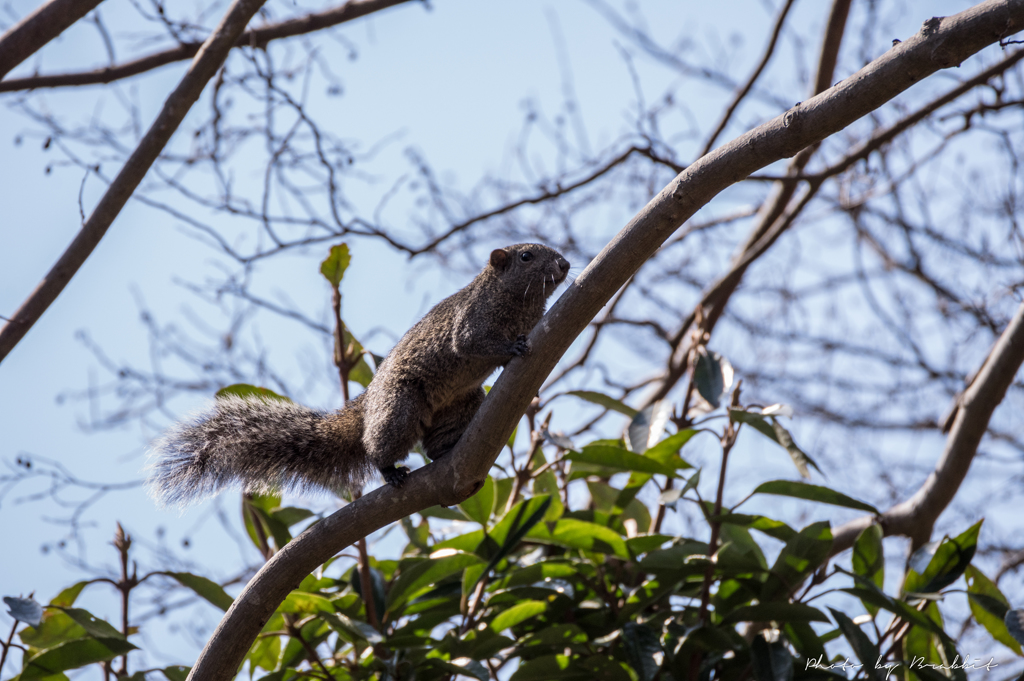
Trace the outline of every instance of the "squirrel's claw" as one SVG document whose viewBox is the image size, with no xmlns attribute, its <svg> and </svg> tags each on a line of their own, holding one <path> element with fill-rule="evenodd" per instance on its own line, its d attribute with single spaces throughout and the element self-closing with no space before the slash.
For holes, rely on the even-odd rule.
<svg viewBox="0 0 1024 681">
<path fill-rule="evenodd" d="M 520 334 L 513 343 L 511 349 L 511 353 L 513 356 L 520 357 L 527 356 L 530 352 L 531 349 L 529 343 L 525 334 Z"/>
<path fill-rule="evenodd" d="M 386 483 L 391 486 L 399 489 L 403 484 L 410 471 L 407 467 L 401 466 L 392 466 L 387 468 L 381 468 L 380 471 Z"/>
</svg>

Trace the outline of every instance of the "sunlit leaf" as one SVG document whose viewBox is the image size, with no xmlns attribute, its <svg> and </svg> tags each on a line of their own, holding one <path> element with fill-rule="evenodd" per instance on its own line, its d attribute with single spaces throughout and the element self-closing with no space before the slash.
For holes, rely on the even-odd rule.
<svg viewBox="0 0 1024 681">
<path fill-rule="evenodd" d="M 935 593 L 948 586 L 958 579 L 964 572 L 975 554 L 982 521 L 979 521 L 957 537 L 944 539 L 936 550 L 923 573 L 913 570 L 908 572 L 903 588 L 905 593 Z"/>
<path fill-rule="evenodd" d="M 631 471 L 666 475 L 670 477 L 675 477 L 677 468 L 671 464 L 661 463 L 655 460 L 629 451 L 625 449 L 600 445 L 590 445 L 583 448 L 579 451 L 571 451 L 565 457 L 570 460 L 602 466 L 618 470 Z M 681 469 L 690 466 L 678 458 Z"/>
<path fill-rule="evenodd" d="M 785 496 L 791 497 L 859 510 L 878 515 L 879 511 L 873 506 L 826 487 L 793 481 L 781 480 L 764 482 L 756 488 L 752 494 L 765 494 Z"/>
<path fill-rule="evenodd" d="M 344 273 L 351 261 L 351 256 L 347 244 L 341 243 L 330 248 L 329 254 L 321 264 L 320 269 L 321 273 L 333 287 L 338 287 L 343 279 Z"/>
<path fill-rule="evenodd" d="M 67 670 L 80 668 L 93 663 L 107 661 L 137 648 L 123 639 L 108 639 L 82 638 L 65 642 L 40 652 L 27 660 L 24 668 L 17 678 L 22 681 L 50 676 Z"/>
<path fill-rule="evenodd" d="M 215 393 L 215 397 L 219 398 L 228 396 L 232 396 L 245 398 L 252 397 L 279 400 L 290 402 L 291 400 L 269 389 L 248 384 L 240 383 L 227 386 L 219 390 Z"/>
<path fill-rule="evenodd" d="M 468 499 L 459 504 L 459 508 L 471 519 L 482 525 L 487 525 L 490 519 L 494 509 L 495 488 L 493 479 L 490 476 L 486 477 L 480 490 Z"/>
<path fill-rule="evenodd" d="M 172 577 L 184 586 L 192 590 L 198 595 L 222 610 L 227 611 L 233 602 L 233 598 L 226 593 L 220 585 L 204 577 L 185 572 L 163 572 L 168 576 Z"/>
<path fill-rule="evenodd" d="M 546 603 L 539 601 L 527 601 L 518 604 L 501 612 L 491 620 L 490 626 L 494 631 L 499 632 L 517 625 L 524 621 L 542 613 L 546 611 L 547 607 Z"/>
<path fill-rule="evenodd" d="M 632 408 L 615 399 L 601 393 L 593 391 L 580 390 L 578 391 L 569 391 L 566 394 L 575 396 L 592 403 L 597 404 L 611 410 L 624 414 L 632 419 L 639 413 L 638 410 Z"/>
<path fill-rule="evenodd" d="M 862 531 L 855 542 L 852 555 L 852 568 L 854 573 L 874 583 L 880 590 L 884 584 L 883 530 L 880 525 L 874 523 Z M 874 616 L 878 609 L 874 604 L 864 603 L 866 609 Z"/>
<path fill-rule="evenodd" d="M 970 566 L 965 570 L 965 575 L 968 585 L 968 595 L 970 607 L 975 620 L 984 627 L 994 639 L 1007 646 L 1017 654 L 1022 655 L 1021 643 L 1010 633 L 1006 624 L 1006 619 L 1010 611 L 1009 603 L 998 587 L 974 566 Z"/>
</svg>

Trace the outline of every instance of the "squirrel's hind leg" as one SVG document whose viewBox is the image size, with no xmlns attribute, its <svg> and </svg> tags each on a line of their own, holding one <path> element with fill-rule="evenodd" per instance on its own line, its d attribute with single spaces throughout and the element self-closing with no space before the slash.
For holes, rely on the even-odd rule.
<svg viewBox="0 0 1024 681">
<path fill-rule="evenodd" d="M 365 393 L 363 443 L 369 460 L 380 472 L 386 483 L 399 488 L 409 472 L 408 468 L 394 465 L 407 457 L 410 450 L 422 437 L 425 428 L 430 422 L 430 415 L 422 396 L 413 390 L 400 388 L 384 394 Z"/>
<path fill-rule="evenodd" d="M 447 454 L 456 445 L 482 403 L 486 394 L 483 388 L 479 387 L 452 402 L 434 415 L 432 424 L 423 437 L 423 446 L 426 453 L 431 460 L 436 460 Z"/>
</svg>

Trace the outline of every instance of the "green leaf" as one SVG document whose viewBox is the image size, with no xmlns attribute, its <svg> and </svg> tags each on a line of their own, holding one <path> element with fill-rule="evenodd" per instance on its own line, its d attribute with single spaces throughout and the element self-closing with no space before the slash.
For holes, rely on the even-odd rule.
<svg viewBox="0 0 1024 681">
<path fill-rule="evenodd" d="M 623 646 L 627 661 L 639 678 L 643 681 L 652 681 L 658 674 L 660 667 L 658 656 L 664 652 L 659 642 L 659 635 L 646 626 L 632 622 L 627 622 L 623 627 L 621 631 Z"/>
<path fill-rule="evenodd" d="M 369 624 L 349 617 L 341 613 L 331 612 L 321 612 L 318 616 L 337 632 L 344 635 L 348 640 L 357 639 L 373 644 L 381 643 L 384 639 L 382 635 Z"/>
<path fill-rule="evenodd" d="M 285 613 L 292 613 L 315 614 L 323 612 L 331 613 L 335 610 L 334 606 L 330 600 L 320 595 L 301 591 L 291 591 L 278 607 L 276 612 Z"/>
<path fill-rule="evenodd" d="M 957 537 L 944 539 L 935 552 L 923 573 L 919 573 L 914 569 L 909 570 L 903 588 L 905 593 L 936 593 L 951 584 L 963 574 L 975 554 L 982 521 L 979 521 Z"/>
<path fill-rule="evenodd" d="M 725 384 L 721 356 L 714 352 L 710 352 L 704 347 L 699 347 L 697 354 L 697 358 L 693 374 L 694 384 L 698 392 L 712 407 L 717 409 L 721 403 L 721 398 L 725 390 Z"/>
<path fill-rule="evenodd" d="M 79 608 L 67 608 L 63 610 L 68 616 L 78 624 L 92 637 L 100 639 L 113 639 L 126 640 L 124 634 L 105 621 L 96 617 L 86 610 Z"/>
<path fill-rule="evenodd" d="M 207 578 L 186 572 L 163 572 L 162 574 L 172 577 L 184 586 L 191 589 L 198 595 L 222 610 L 226 612 L 233 602 L 233 598 L 226 593 L 221 586 Z"/>
<path fill-rule="evenodd" d="M 821 472 L 821 470 L 813 460 L 795 444 L 790 434 L 774 417 L 747 411 L 734 409 L 729 411 L 732 421 L 749 425 L 766 437 L 786 449 L 802 477 L 809 478 L 808 465 Z"/>
<path fill-rule="evenodd" d="M 756 488 L 752 494 L 767 494 L 785 496 L 824 503 L 863 511 L 878 515 L 879 511 L 873 506 L 826 487 L 793 481 L 781 480 L 764 482 Z"/>
<path fill-rule="evenodd" d="M 454 678 L 455 676 L 473 678 L 479 681 L 489 681 L 490 677 L 488 669 L 479 661 L 466 657 L 454 659 L 450 661 L 439 658 L 428 658 L 424 665 L 445 671 L 450 672 L 449 677 Z"/>
<path fill-rule="evenodd" d="M 351 261 L 351 256 L 347 244 L 343 243 L 331 247 L 327 258 L 321 263 L 320 270 L 321 274 L 328 280 L 332 287 L 337 288 L 343 279 L 344 273 Z"/>
<path fill-rule="evenodd" d="M 63 611 L 58 609 L 50 608 L 44 610 L 41 624 L 33 628 L 23 628 L 19 633 L 19 637 L 24 644 L 41 649 L 50 648 L 62 642 L 87 636 L 86 631 Z"/>
<path fill-rule="evenodd" d="M 796 587 L 804 578 L 820 566 L 827 557 L 832 545 L 832 535 L 828 522 L 818 522 L 805 527 L 791 540 L 783 548 L 772 567 L 771 572 L 762 589 L 761 602 L 768 602 Z"/>
<path fill-rule="evenodd" d="M 575 396 L 592 403 L 597 404 L 607 409 L 621 413 L 632 419 L 639 413 L 638 410 L 632 408 L 615 399 L 601 393 L 592 391 L 580 390 L 578 391 L 569 391 L 566 394 Z"/>
<path fill-rule="evenodd" d="M 744 606 L 735 609 L 723 620 L 723 624 L 730 624 L 743 621 L 757 622 L 764 621 L 772 621 L 781 623 L 790 622 L 829 622 L 828 618 L 819 610 L 806 604 L 794 602 L 767 602 Z"/>
<path fill-rule="evenodd" d="M 759 545 L 755 542 L 746 528 L 731 524 L 721 524 L 720 529 L 720 535 L 722 542 L 728 544 L 722 546 L 722 554 L 718 560 L 729 559 L 725 554 L 735 552 L 739 554 L 752 556 L 756 561 L 759 568 L 767 568 L 767 562 Z"/>
<path fill-rule="evenodd" d="M 968 597 L 971 610 L 975 620 L 987 630 L 994 639 L 1007 646 L 1018 655 L 1022 655 L 1022 649 L 1019 641 L 1011 635 L 1006 625 L 1006 617 L 1010 610 L 1008 601 L 995 584 L 974 566 L 969 566 L 964 573 L 968 586 Z"/>
<path fill-rule="evenodd" d="M 621 448 L 602 445 L 591 445 L 585 447 L 580 451 L 571 451 L 566 456 L 568 460 L 597 465 L 619 470 L 665 475 L 671 477 L 677 477 L 676 468 L 690 468 L 688 464 L 677 458 L 678 466 L 674 466 L 670 463 L 662 463 Z"/>
<path fill-rule="evenodd" d="M 778 641 L 770 644 L 760 635 L 756 635 L 751 644 L 751 661 L 755 679 L 759 681 L 791 681 L 793 677 L 793 659 L 782 642 Z"/>
<path fill-rule="evenodd" d="M 445 553 L 452 552 L 437 558 L 429 558 L 413 563 L 398 576 L 387 595 L 387 609 L 392 612 L 415 593 L 421 589 L 459 572 L 470 566 L 481 564 L 482 560 L 474 554 L 445 549 Z"/>
<path fill-rule="evenodd" d="M 839 590 L 850 594 L 865 602 L 873 604 L 894 614 L 906 621 L 915 625 L 920 626 L 936 634 L 944 635 L 942 628 L 936 626 L 934 622 L 903 602 L 889 597 L 875 587 L 873 583 L 861 580 L 862 587 L 844 588 Z"/>
<path fill-rule="evenodd" d="M 459 504 L 459 508 L 472 520 L 486 527 L 492 515 L 494 508 L 495 487 L 493 479 L 487 475 L 480 490 L 468 499 Z"/>
<path fill-rule="evenodd" d="M 438 506 L 432 506 L 418 512 L 424 518 L 434 517 L 445 520 L 451 520 L 464 521 L 468 519 L 465 514 L 458 509 L 454 508 Z"/>
<path fill-rule="evenodd" d="M 291 541 L 292 537 L 287 524 L 278 519 L 273 513 L 268 512 L 259 506 L 254 505 L 250 505 L 249 508 L 263 526 L 262 531 L 265 536 L 268 532 L 273 538 L 274 542 L 278 549 L 282 548 Z M 249 513 L 245 513 L 244 516 L 247 521 L 246 526 L 252 533 L 256 529 L 251 526 L 252 518 Z M 243 494 L 243 505 L 249 503 Z M 259 548 L 257 535 L 257 540 L 253 542 Z"/>
<path fill-rule="evenodd" d="M 546 526 L 537 526 L 526 535 L 532 540 L 582 550 L 613 554 L 625 560 L 629 560 L 629 553 L 622 537 L 612 529 L 593 523 L 573 518 L 563 518 L 556 522 L 553 529 L 549 530 Z"/>
<path fill-rule="evenodd" d="M 647 535 L 641 535 L 626 539 L 626 544 L 631 556 L 634 557 L 656 550 L 668 542 L 672 541 L 673 537 L 667 535 L 657 534 L 651 534 Z"/>
<path fill-rule="evenodd" d="M 313 516 L 315 514 L 308 509 L 295 507 L 284 507 L 273 511 L 270 515 L 285 526 L 289 528 L 294 525 Z"/>
<path fill-rule="evenodd" d="M 494 567 L 518 546 L 519 542 L 543 519 L 551 506 L 554 498 L 551 494 L 533 497 L 517 503 L 493 528 L 486 536 L 497 548 L 489 556 L 488 571 Z"/>
<path fill-rule="evenodd" d="M 813 459 L 796 445 L 789 431 L 781 425 L 777 419 L 771 417 L 771 425 L 776 437 L 775 438 L 780 445 L 787 450 L 793 462 L 801 476 L 806 479 L 810 478 L 809 466 L 821 473 L 821 470 Z"/>
<path fill-rule="evenodd" d="M 875 666 L 881 655 L 877 645 L 869 639 L 865 633 L 845 614 L 830 607 L 829 609 L 840 630 L 849 643 L 855 654 L 861 661 L 868 678 L 872 680 L 876 679 Z"/>
<path fill-rule="evenodd" d="M 643 457 L 669 465 L 673 465 L 677 468 L 693 468 L 690 464 L 684 461 L 677 456 L 681 449 L 698 431 L 691 429 L 684 429 L 664 439 L 650 447 L 644 452 Z"/>
<path fill-rule="evenodd" d="M 169 681 L 186 681 L 192 667 L 181 665 L 175 665 L 164 668 L 160 670 Z"/>
<path fill-rule="evenodd" d="M 83 581 L 75 584 L 62 590 L 55 598 L 50 601 L 50 605 L 64 607 L 68 607 L 72 606 L 81 592 L 90 582 Z"/>
<path fill-rule="evenodd" d="M 273 399 L 291 402 L 289 398 L 280 395 L 273 391 L 266 388 L 255 386 L 248 384 L 240 383 L 227 386 L 219 390 L 215 393 L 215 397 L 219 398 L 227 396 L 232 396 L 244 398 L 254 397 L 268 399 Z"/>
<path fill-rule="evenodd" d="M 760 515 L 750 515 L 730 513 L 715 517 L 715 521 L 723 524 L 737 525 L 750 529 L 754 529 L 774 538 L 787 542 L 797 535 L 797 532 L 785 523 Z"/>
<path fill-rule="evenodd" d="M 107 661 L 135 649 L 134 645 L 122 639 L 108 639 L 82 638 L 61 643 L 54 647 L 44 650 L 27 660 L 25 667 L 17 678 L 21 681 L 26 681 L 54 675 L 67 670 L 79 668 L 93 663 Z"/>
<path fill-rule="evenodd" d="M 500 632 L 506 629 L 516 626 L 524 621 L 540 614 L 547 610 L 547 604 L 542 601 L 535 601 L 531 600 L 520 603 L 508 609 L 504 610 L 491 620 L 490 626 L 496 632 Z"/>
<path fill-rule="evenodd" d="M 881 590 L 884 584 L 883 530 L 879 524 L 874 523 L 862 531 L 856 540 L 853 548 L 852 563 L 853 572 L 858 575 L 873 583 Z M 874 604 L 864 603 L 865 607 L 873 617 L 879 609 Z"/>
</svg>

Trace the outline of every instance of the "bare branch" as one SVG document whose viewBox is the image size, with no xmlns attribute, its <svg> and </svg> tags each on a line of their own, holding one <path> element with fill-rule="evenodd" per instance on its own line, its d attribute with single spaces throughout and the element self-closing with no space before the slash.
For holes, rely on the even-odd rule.
<svg viewBox="0 0 1024 681">
<path fill-rule="evenodd" d="M 587 267 L 529 335 L 534 355 L 511 360 L 454 450 L 442 459 L 411 473 L 402 489 L 382 486 L 311 527 L 271 559 L 251 581 L 229 609 L 190 673 L 190 680 L 225 681 L 233 677 L 258 632 L 290 590 L 298 585 L 303 577 L 346 546 L 396 520 L 434 504 L 453 505 L 475 494 L 540 386 L 566 350 L 616 292 L 688 218 L 726 188 L 768 164 L 793 155 L 849 125 L 939 69 L 955 66 L 982 48 L 1024 28 L 1024 0 L 991 0 L 955 16 L 927 22 L 923 31 L 895 47 L 843 82 L 696 161 L 653 198 Z M 974 408 L 965 404 L 964 413 Z"/>
<path fill-rule="evenodd" d="M 883 513 L 880 517 L 866 516 L 842 525 L 833 532 L 832 555 L 838 554 L 852 546 L 862 530 L 876 522 L 880 524 L 886 537 L 897 535 L 912 538 L 912 551 L 929 541 L 935 522 L 957 493 L 970 467 L 996 406 L 1000 403 L 1024 360 L 1024 305 L 1022 303 L 983 364 L 977 376 L 960 399 L 956 416 L 943 452 L 934 469 L 921 487 L 912 497 Z"/>
<path fill-rule="evenodd" d="M 209 81 L 221 66 L 247 24 L 266 0 L 236 0 L 218 26 L 203 45 L 189 69 L 175 90 L 170 94 L 155 121 L 113 181 L 78 234 L 51 270 L 0 332 L 0 363 L 5 358 L 53 302 L 92 252 L 168 142 Z"/>
<path fill-rule="evenodd" d="M 204 44 L 199 42 L 184 42 L 175 47 L 145 56 L 123 64 L 85 72 L 34 76 L 0 82 L 0 92 L 97 84 L 104 84 L 133 76 L 168 64 L 193 58 Z M 317 13 L 246 31 L 235 40 L 235 47 L 248 46 L 263 48 L 271 41 L 310 33 L 335 26 L 412 0 L 351 0 L 342 5 Z M 52 0 L 68 4 L 76 0 Z M 0 57 L 0 67 L 5 61 Z M 0 68 L 0 75 L 5 72 Z"/>
<path fill-rule="evenodd" d="M 0 79 L 47 43 L 52 40 L 98 5 L 103 0 L 49 0 L 5 33 L 0 39 Z M 6 85 L 5 81 L 0 86 Z"/>
</svg>

